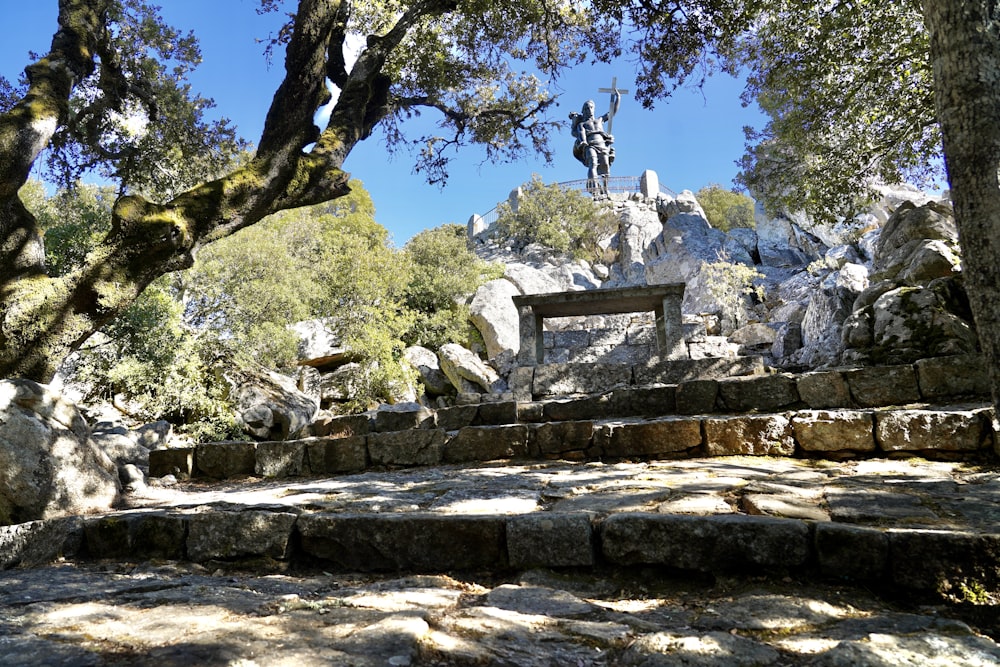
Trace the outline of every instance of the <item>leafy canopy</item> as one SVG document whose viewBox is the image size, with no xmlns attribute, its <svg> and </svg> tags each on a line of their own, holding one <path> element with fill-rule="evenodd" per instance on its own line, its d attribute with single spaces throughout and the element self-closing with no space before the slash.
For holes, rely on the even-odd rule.
<svg viewBox="0 0 1000 667">
<path fill-rule="evenodd" d="M 793 0 L 766 2 L 753 29 L 739 39 L 734 58 L 749 71 L 745 103 L 757 102 L 770 119 L 762 130 L 747 129 L 748 151 L 742 162 L 741 183 L 768 202 L 770 208 L 805 210 L 824 218 L 853 215 L 873 195 L 872 185 L 908 182 L 923 187 L 935 187 L 942 175 L 941 137 L 935 114 L 928 37 L 917 2 L 854 2 L 804 3 Z"/>
</svg>

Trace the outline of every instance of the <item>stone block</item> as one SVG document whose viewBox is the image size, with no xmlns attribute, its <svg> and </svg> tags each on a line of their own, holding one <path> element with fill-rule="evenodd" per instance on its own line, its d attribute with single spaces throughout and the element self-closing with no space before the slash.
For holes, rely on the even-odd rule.
<svg viewBox="0 0 1000 667">
<path fill-rule="evenodd" d="M 541 456 L 549 457 L 562 455 L 572 452 L 583 452 L 591 447 L 594 427 L 593 421 L 569 421 L 567 422 L 553 422 L 541 424 L 533 430 L 535 448 Z"/>
<path fill-rule="evenodd" d="M 382 406 L 374 415 L 374 432 L 391 432 L 415 429 L 431 429 L 435 427 L 435 414 L 433 410 L 415 403 L 408 403 L 388 406 Z"/>
<path fill-rule="evenodd" d="M 216 559 L 228 560 L 262 557 L 282 560 L 287 558 L 292 531 L 297 518 L 297 514 L 254 510 L 237 512 L 211 510 L 188 516 L 189 526 L 186 544 L 188 558 L 196 563 Z"/>
<path fill-rule="evenodd" d="M 844 371 L 854 403 L 862 407 L 876 407 L 907 404 L 921 400 L 915 371 L 912 365 L 869 367 Z"/>
<path fill-rule="evenodd" d="M 79 554 L 83 541 L 83 520 L 79 517 L 66 517 L 62 518 L 36 521 L 0 527 L 0 571 L 15 567 L 36 567 L 50 563 L 61 557 L 72 558 Z"/>
<path fill-rule="evenodd" d="M 826 411 L 799 411 L 792 417 L 792 426 L 796 442 L 805 451 L 853 451 L 866 452 L 875 450 L 874 425 L 873 415 L 869 412 L 842 410 Z"/>
<path fill-rule="evenodd" d="M 170 515 L 160 512 L 146 513 L 116 514 L 86 521 L 84 525 L 84 536 L 87 554 L 92 558 L 103 559 L 164 559 L 175 560 L 184 558 L 184 551 L 187 523 L 183 517 Z"/>
<path fill-rule="evenodd" d="M 149 477 L 162 477 L 168 475 L 173 475 L 180 479 L 187 479 L 192 475 L 194 468 L 194 447 L 156 449 L 149 452 Z"/>
<path fill-rule="evenodd" d="M 479 405 L 459 405 L 437 410 L 437 427 L 445 431 L 453 431 L 473 424 L 476 420 L 478 413 Z"/>
<path fill-rule="evenodd" d="M 604 456 L 615 458 L 646 458 L 687 451 L 699 447 L 703 444 L 700 421 L 696 419 L 678 418 L 667 418 L 642 422 L 601 424 L 595 428 L 594 444 Z"/>
<path fill-rule="evenodd" d="M 360 414 L 356 415 L 347 415 L 331 417 L 313 423 L 313 435 L 320 437 L 347 438 L 367 435 L 371 430 L 371 420 L 368 415 Z"/>
<path fill-rule="evenodd" d="M 545 421 L 545 407 L 543 403 L 539 402 L 521 402 L 517 404 L 517 416 L 518 422 L 525 423 L 535 423 Z"/>
<path fill-rule="evenodd" d="M 676 386 L 668 386 L 624 388 L 612 391 L 610 398 L 613 416 L 659 416 L 674 413 L 676 406 Z"/>
<path fill-rule="evenodd" d="M 446 436 L 444 431 L 439 429 L 429 430 L 417 430 L 388 433 L 375 433 L 368 436 L 367 440 L 369 456 L 372 464 L 378 466 L 401 466 L 434 465 L 442 461 L 442 452 Z"/>
<path fill-rule="evenodd" d="M 582 514 L 553 514 L 518 514 L 507 519 L 506 531 L 509 563 L 512 568 L 564 567 L 589 567 L 595 564 L 593 532 L 589 516 Z"/>
<path fill-rule="evenodd" d="M 638 324 L 629 326 L 626 332 L 626 343 L 630 345 L 640 345 L 654 348 L 657 344 L 655 324 Z"/>
<path fill-rule="evenodd" d="M 683 382 L 700 379 L 716 379 L 736 376 L 759 375 L 764 373 L 763 359 L 759 356 L 750 357 L 660 360 L 634 366 L 635 384 L 640 386 L 654 384 L 679 384 Z"/>
<path fill-rule="evenodd" d="M 590 338 L 590 333 L 585 330 L 572 330 L 568 331 L 557 331 L 551 332 L 547 331 L 543 333 L 544 342 L 546 349 L 557 348 L 578 349 L 582 349 L 588 346 Z"/>
<path fill-rule="evenodd" d="M 584 398 L 553 401 L 545 401 L 543 411 L 544 419 L 552 421 L 564 421 L 593 419 L 613 416 L 614 407 L 609 394 Z"/>
<path fill-rule="evenodd" d="M 349 437 L 315 438 L 306 442 L 308 463 L 310 471 L 314 474 L 333 474 L 362 471 L 367 467 L 367 438 L 363 436 Z"/>
<path fill-rule="evenodd" d="M 718 384 L 721 403 L 727 409 L 734 412 L 749 412 L 753 411 L 768 412 L 790 407 L 800 401 L 794 378 L 787 374 L 776 374 L 763 376 L 732 378 L 720 380 Z"/>
<path fill-rule="evenodd" d="M 602 393 L 616 387 L 629 386 L 632 382 L 632 367 L 613 364 L 595 364 L 546 364 L 535 367 L 533 386 L 533 396 L 560 396 Z"/>
<path fill-rule="evenodd" d="M 747 566 L 778 570 L 794 570 L 805 564 L 812 553 L 809 526 L 805 521 L 741 515 L 723 515 L 707 517 L 636 513 L 620 513 L 606 517 L 600 528 L 603 555 L 611 563 L 619 565 L 647 564 L 710 572 L 741 569 Z"/>
<path fill-rule="evenodd" d="M 795 322 L 784 322 L 777 328 L 775 340 L 771 347 L 771 355 L 776 359 L 781 359 L 792 355 L 793 353 L 802 348 L 803 340 L 801 323 Z"/>
<path fill-rule="evenodd" d="M 797 390 L 802 401 L 812 409 L 837 408 L 847 408 L 853 405 L 849 387 L 843 372 L 833 370 L 806 373 L 799 376 L 797 380 Z"/>
<path fill-rule="evenodd" d="M 936 357 L 918 360 L 915 364 L 920 392 L 924 400 L 936 400 L 959 396 L 989 397 L 991 392 L 988 368 L 982 355 L 952 355 L 954 356 Z"/>
<path fill-rule="evenodd" d="M 500 402 L 485 403 L 479 404 L 478 413 L 475 423 L 477 425 L 501 425 L 517 423 L 517 403 L 514 401 L 498 401 Z"/>
<path fill-rule="evenodd" d="M 508 426 L 476 426 L 463 428 L 447 439 L 444 445 L 442 460 L 447 463 L 483 461 L 528 457 L 528 427 L 523 425 L 510 425 Z"/>
<path fill-rule="evenodd" d="M 696 340 L 692 341 L 688 344 L 689 353 L 692 359 L 699 360 L 708 359 L 735 358 L 738 345 L 729 342 L 728 337 L 722 336 L 702 336 Z"/>
<path fill-rule="evenodd" d="M 889 545 L 889 570 L 892 583 L 902 588 L 944 594 L 953 593 L 958 596 L 962 596 L 961 586 L 975 583 L 989 591 L 1000 590 L 1000 569 L 996 566 L 1000 561 L 1000 534 L 984 534 L 968 532 L 921 529 L 892 529 L 888 531 Z"/>
<path fill-rule="evenodd" d="M 715 412 L 719 393 L 718 380 L 692 380 L 676 385 L 676 412 L 680 414 L 689 415 L 710 413 Z"/>
<path fill-rule="evenodd" d="M 324 561 L 324 568 L 345 572 L 380 571 L 438 572 L 457 570 L 496 570 L 506 568 L 508 563 L 505 535 L 506 518 L 495 516 L 408 514 L 358 515 L 308 514 L 302 516 L 297 524 L 303 550 L 307 555 Z"/>
<path fill-rule="evenodd" d="M 533 397 L 533 389 L 534 367 L 530 366 L 520 366 L 513 369 L 508 378 L 508 384 L 516 400 L 521 401 L 530 401 Z"/>
<path fill-rule="evenodd" d="M 706 452 L 710 456 L 745 455 L 790 456 L 794 453 L 795 445 L 792 427 L 789 419 L 782 415 L 746 415 L 742 416 L 711 418 L 704 418 L 704 422 Z"/>
<path fill-rule="evenodd" d="M 825 576 L 858 580 L 881 580 L 886 574 L 889 555 L 889 539 L 885 532 L 878 529 L 827 522 L 815 524 L 815 546 L 820 570 Z"/>
<path fill-rule="evenodd" d="M 903 410 L 881 411 L 875 413 L 875 435 L 878 445 L 885 451 L 976 451 L 991 445 L 992 429 L 991 423 L 992 411 L 988 408 L 968 410 L 950 410 L 946 412 L 927 410 Z"/>
<path fill-rule="evenodd" d="M 219 479 L 226 479 L 234 477 L 254 474 L 256 462 L 256 443 L 250 442 L 216 442 L 197 445 L 195 449 L 195 467 L 198 475 Z"/>
<path fill-rule="evenodd" d="M 309 472 L 306 466 L 306 441 L 278 441 L 262 442 L 257 444 L 256 453 L 255 474 L 263 477 L 274 478 L 281 478 L 301 476 Z"/>
<path fill-rule="evenodd" d="M 570 360 L 575 364 L 595 364 L 628 367 L 632 365 L 644 363 L 649 360 L 653 349 L 649 346 L 635 346 L 623 345 L 610 345 L 589 347 L 572 355 Z"/>
<path fill-rule="evenodd" d="M 593 329 L 588 331 L 588 342 L 587 347 L 603 347 L 608 348 L 621 346 L 625 343 L 626 337 L 626 330 L 617 328 L 612 329 L 604 328 L 602 329 Z"/>
</svg>

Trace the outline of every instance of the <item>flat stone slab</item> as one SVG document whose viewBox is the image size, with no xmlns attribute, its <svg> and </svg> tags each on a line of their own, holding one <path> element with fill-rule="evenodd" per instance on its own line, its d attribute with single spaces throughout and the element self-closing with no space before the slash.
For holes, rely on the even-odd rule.
<svg viewBox="0 0 1000 667">
<path fill-rule="evenodd" d="M 595 517 L 635 511 L 705 515 L 729 513 L 759 513 L 782 518 L 807 518 L 881 527 L 902 521 L 906 526 L 1000 532 L 1000 472 L 973 463 L 875 459 L 840 462 L 761 456 L 724 456 L 668 461 L 575 464 L 563 462 L 528 463 L 458 464 L 306 479 L 205 482 L 191 481 L 165 486 L 154 482 L 140 495 L 127 496 L 128 507 L 185 510 L 200 507 L 267 507 L 286 512 L 392 513 L 437 512 L 444 514 L 509 515 L 554 512 L 584 512 Z M 758 510 L 746 511 L 745 499 Z M 0 528 L 0 545 L 6 529 Z"/>
<path fill-rule="evenodd" d="M 662 306 L 663 299 L 667 296 L 682 297 L 685 287 L 684 283 L 640 287 L 629 287 L 613 289 L 582 290 L 517 296 L 513 297 L 514 305 L 530 307 L 535 314 L 544 317 L 563 317 L 580 315 L 610 314 L 652 311 Z"/>
<path fill-rule="evenodd" d="M 974 464 L 875 459 L 838 463 L 757 456 L 731 456 L 659 462 L 452 465 L 297 480 L 251 479 L 241 482 L 189 482 L 147 487 L 142 496 L 127 496 L 127 509 L 46 529 L 46 523 L 0 528 L 0 551 L 5 569 L 38 565 L 57 559 L 182 560 L 206 563 L 247 562 L 320 567 L 329 572 L 355 571 L 429 573 L 456 570 L 505 572 L 517 567 L 666 567 L 717 573 L 747 569 L 760 572 L 815 572 L 929 591 L 971 590 L 1000 591 L 1000 534 L 995 499 L 1000 497 L 1000 473 Z"/>
<path fill-rule="evenodd" d="M 520 667 L 642 665 L 992 665 L 1000 663 L 1000 645 L 945 606 L 919 607 L 884 600 L 865 589 L 762 577 L 749 584 L 671 576 L 656 570 L 622 571 L 612 577 L 533 570 L 497 582 L 484 575 L 341 575 L 322 572 L 260 575 L 236 571 L 213 571 L 196 564 L 170 562 L 153 564 L 55 566 L 0 572 L 0 661 L 5 665 L 156 665 L 168 667 L 191 665 L 300 666 L 516 665 Z"/>
</svg>

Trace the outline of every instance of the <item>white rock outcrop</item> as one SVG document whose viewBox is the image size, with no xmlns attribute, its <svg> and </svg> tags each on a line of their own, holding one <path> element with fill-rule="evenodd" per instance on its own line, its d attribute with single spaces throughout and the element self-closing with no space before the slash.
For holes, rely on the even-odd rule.
<svg viewBox="0 0 1000 667">
<path fill-rule="evenodd" d="M 121 492 L 116 464 L 93 442 L 90 429 L 77 407 L 43 385 L 27 380 L 0 380 L 0 525 L 4 525 L 109 510 Z"/>
</svg>

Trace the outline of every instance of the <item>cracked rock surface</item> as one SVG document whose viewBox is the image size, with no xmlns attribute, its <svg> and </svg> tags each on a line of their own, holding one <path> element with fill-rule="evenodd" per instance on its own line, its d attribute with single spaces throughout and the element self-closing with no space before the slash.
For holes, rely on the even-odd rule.
<svg viewBox="0 0 1000 667">
<path fill-rule="evenodd" d="M 1000 665 L 1000 648 L 985 632 L 997 633 L 988 624 L 958 617 L 954 608 L 895 604 L 861 589 L 774 578 L 727 579 L 691 578 L 654 569 L 577 573 L 532 570 L 500 578 L 489 575 L 332 576 L 321 571 L 264 575 L 209 570 L 195 564 L 167 562 L 137 566 L 120 564 L 59 565 L 0 573 L 0 662 L 4 665 L 229 665 L 241 667 L 336 665 L 506 665 L 522 667 L 557 665 L 720 666 Z"/>
</svg>

